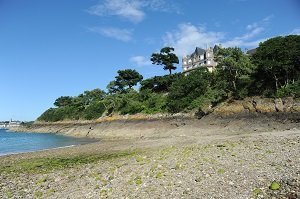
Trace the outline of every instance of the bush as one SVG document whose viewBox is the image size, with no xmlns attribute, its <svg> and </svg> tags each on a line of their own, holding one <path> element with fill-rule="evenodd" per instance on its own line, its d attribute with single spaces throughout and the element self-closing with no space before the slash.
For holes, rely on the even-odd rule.
<svg viewBox="0 0 300 199">
<path fill-rule="evenodd" d="M 299 98 L 300 96 L 300 80 L 299 80 L 295 82 L 282 87 L 278 89 L 277 94 L 276 92 L 276 97 L 294 97 Z"/>
<path fill-rule="evenodd" d="M 51 108 L 47 110 L 38 118 L 39 121 L 54 122 L 59 121 L 64 119 L 65 115 L 63 110 L 62 109 L 64 108 Z"/>
<path fill-rule="evenodd" d="M 155 77 L 144 80 L 141 83 L 141 91 L 149 89 L 150 90 L 153 92 L 158 93 L 164 92 L 169 92 L 169 90 L 173 82 L 177 81 L 178 78 L 182 77 L 182 74 L 180 73 L 176 73 L 172 75 L 159 76 L 155 76 Z"/>
<path fill-rule="evenodd" d="M 144 108 L 142 112 L 146 114 L 151 114 L 163 112 L 166 112 L 166 95 L 164 94 L 156 93 L 152 93 L 151 90 L 147 89 L 140 92 L 140 100 L 142 103 Z"/>
<path fill-rule="evenodd" d="M 227 98 L 226 92 L 223 90 L 213 89 L 209 87 L 205 94 L 199 97 L 192 101 L 191 106 L 190 104 L 189 109 L 201 108 L 199 109 L 201 109 L 207 106 L 214 106 L 218 104 L 220 102 Z"/>
<path fill-rule="evenodd" d="M 114 103 L 115 103 L 114 112 L 118 112 L 123 115 L 126 114 L 135 114 L 141 112 L 143 109 L 142 103 L 139 100 L 139 93 L 136 91 L 132 89 L 128 90 L 127 89 L 127 93 L 120 94 L 116 94 L 115 100 Z"/>
<path fill-rule="evenodd" d="M 103 103 L 99 101 L 97 102 L 93 102 L 89 105 L 88 105 L 84 111 L 83 115 L 84 119 L 90 120 L 92 119 L 96 119 L 100 117 L 101 117 L 105 110 L 105 107 Z"/>
<path fill-rule="evenodd" d="M 208 72 L 206 68 L 201 68 L 197 70 L 192 72 L 188 75 L 187 76 L 183 76 L 173 83 L 170 89 L 169 95 L 167 97 L 167 109 L 169 112 L 173 112 L 173 113 L 182 111 L 189 107 L 191 105 L 192 101 L 204 94 L 205 94 L 211 82 L 212 77 L 211 79 L 212 74 Z"/>
</svg>

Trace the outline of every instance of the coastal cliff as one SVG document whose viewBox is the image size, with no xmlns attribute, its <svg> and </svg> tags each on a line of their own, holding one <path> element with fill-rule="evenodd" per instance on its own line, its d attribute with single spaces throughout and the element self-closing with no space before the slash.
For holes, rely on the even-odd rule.
<svg viewBox="0 0 300 199">
<path fill-rule="evenodd" d="M 84 121 L 39 122 L 36 122 L 29 126 L 24 126 L 17 128 L 11 128 L 12 131 L 39 132 L 56 133 L 72 136 L 97 138 L 108 139 L 155 138 L 174 136 L 192 135 L 200 131 L 208 133 L 213 132 L 221 133 L 229 129 L 233 132 L 246 131 L 279 130 L 284 130 L 299 127 L 300 113 L 300 100 L 291 98 L 279 99 L 264 99 L 255 97 L 237 101 L 225 102 L 213 108 L 205 108 L 189 113 L 145 115 L 140 114 L 136 115 L 127 115 L 123 116 L 117 115 L 109 117 L 102 117 L 96 120 Z"/>
</svg>

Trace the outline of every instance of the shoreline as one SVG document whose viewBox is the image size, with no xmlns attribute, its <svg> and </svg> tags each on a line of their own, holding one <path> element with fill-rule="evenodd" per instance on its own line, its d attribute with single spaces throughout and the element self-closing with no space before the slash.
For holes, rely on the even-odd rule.
<svg viewBox="0 0 300 199">
<path fill-rule="evenodd" d="M 71 147 L 84 145 L 97 142 L 101 142 L 101 140 L 97 138 L 80 138 L 68 135 L 64 135 L 62 134 L 56 135 L 52 133 L 40 133 L 43 134 L 47 134 L 52 137 L 52 136 L 64 139 L 70 139 L 68 143 L 62 144 L 56 144 L 56 143 L 48 145 L 40 145 L 39 147 L 31 148 L 26 147 L 22 147 L 22 144 L 16 145 L 14 144 L 15 148 L 6 151 L 4 147 L 4 151 L 0 151 L 0 157 L 10 156 L 22 154 L 32 153 L 52 150 L 69 148 Z M 35 133 L 29 132 L 13 131 L 9 131 L 8 129 L 3 132 L 3 133 L 7 133 L 26 134 L 37 134 Z M 2 140 L 10 139 L 8 136 L 8 138 L 4 136 L 5 137 L 1 137 Z M 27 142 L 23 144 L 25 144 L 29 146 L 29 144 L 35 144 Z M 13 139 L 19 139 L 19 137 L 17 137 Z M 67 145 L 64 144 L 69 144 Z M 10 148 L 8 145 L 7 146 Z M 71 139 L 71 143 L 70 142 Z"/>
<path fill-rule="evenodd" d="M 29 151 L 14 152 L 10 153 L 3 153 L 5 154 L 0 153 L 0 158 L 2 157 L 14 155 L 21 154 L 33 153 L 37 152 L 46 151 L 58 149 L 68 148 L 70 147 L 79 146 L 81 145 L 71 145 L 67 146 L 59 147 L 44 149 Z"/>
</svg>

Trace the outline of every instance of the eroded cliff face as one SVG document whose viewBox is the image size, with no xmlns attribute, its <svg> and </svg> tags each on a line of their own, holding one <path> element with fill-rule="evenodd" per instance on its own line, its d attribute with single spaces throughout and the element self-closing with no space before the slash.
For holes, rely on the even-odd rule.
<svg viewBox="0 0 300 199">
<path fill-rule="evenodd" d="M 237 100 L 229 102 L 226 102 L 219 105 L 214 109 L 213 108 L 212 113 L 216 115 L 223 116 L 242 114 L 247 114 L 260 113 L 265 114 L 288 113 L 300 113 L 300 99 L 294 99 L 290 97 L 286 98 L 282 98 L 274 99 L 266 98 L 254 97 L 252 98 L 247 98 L 243 100 Z"/>
<path fill-rule="evenodd" d="M 277 99 L 266 99 L 256 97 L 238 101 L 225 102 L 213 108 L 207 109 L 205 113 L 201 110 L 196 113 L 163 114 L 149 115 L 134 115 L 103 117 L 93 121 L 65 121 L 52 123 L 42 122 L 35 122 L 34 125 L 12 129 L 10 130 L 17 131 L 37 132 L 40 133 L 45 132 L 56 133 L 73 136 L 98 138 L 107 139 L 129 139 L 136 138 L 140 139 L 149 138 L 159 138 L 177 136 L 195 136 L 199 133 L 205 135 L 213 132 L 221 135 L 225 131 L 229 131 L 233 133 L 238 133 L 244 131 L 250 132 L 272 130 L 283 130 L 295 128 L 300 128 L 300 100 L 291 98 Z"/>
</svg>

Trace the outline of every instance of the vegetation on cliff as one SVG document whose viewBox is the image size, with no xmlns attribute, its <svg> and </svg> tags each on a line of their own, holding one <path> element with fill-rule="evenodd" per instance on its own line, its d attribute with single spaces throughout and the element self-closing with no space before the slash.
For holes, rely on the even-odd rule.
<svg viewBox="0 0 300 199">
<path fill-rule="evenodd" d="M 290 35 L 285 37 L 278 37 L 272 38 L 260 44 L 252 56 L 246 54 L 239 48 L 220 48 L 217 53 L 215 58 L 218 62 L 216 70 L 211 73 L 205 68 L 200 68 L 193 71 L 186 75 L 181 73 L 171 74 L 171 70 L 177 69 L 174 64 L 178 63 L 178 57 L 173 53 L 174 49 L 169 47 L 163 48 L 160 53 L 153 53 L 151 60 L 154 64 L 163 65 L 165 70 L 169 70 L 169 75 L 155 77 L 143 80 L 143 76 L 136 71 L 131 69 L 123 70 L 119 70 L 116 78 L 107 85 L 107 92 L 100 89 L 95 89 L 91 91 L 87 91 L 75 97 L 67 96 L 60 97 L 54 102 L 55 108 L 51 108 L 44 112 L 38 119 L 40 121 L 51 121 L 87 119 L 95 119 L 104 115 L 119 114 L 131 114 L 142 113 L 149 114 L 169 112 L 174 113 L 216 105 L 221 102 L 228 99 L 242 99 L 249 96 L 280 97 L 292 96 L 297 98 L 300 97 L 300 36 L 294 35 Z M 132 88 L 140 83 L 140 89 Z"/>
</svg>

